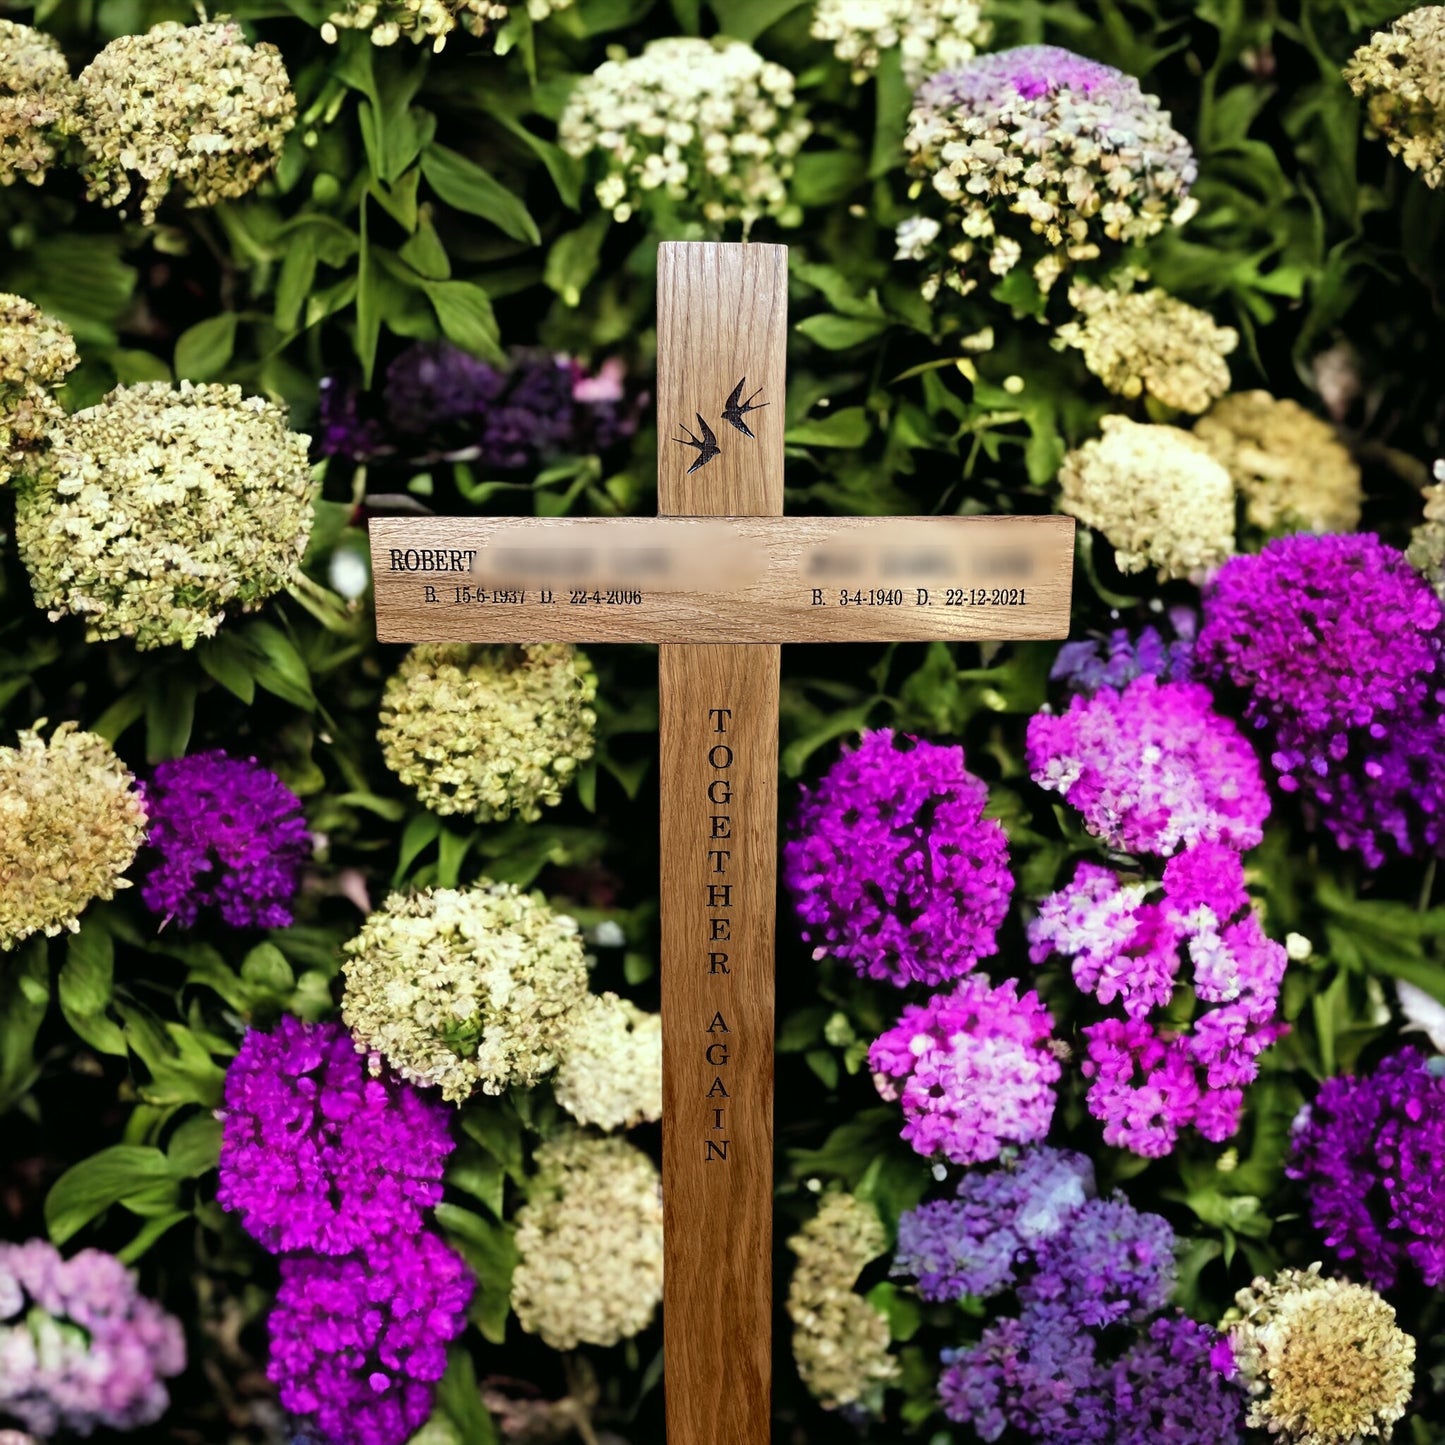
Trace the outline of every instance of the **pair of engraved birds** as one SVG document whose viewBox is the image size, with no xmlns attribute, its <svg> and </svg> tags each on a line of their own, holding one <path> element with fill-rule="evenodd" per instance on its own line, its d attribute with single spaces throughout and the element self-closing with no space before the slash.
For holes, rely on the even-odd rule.
<svg viewBox="0 0 1445 1445">
<path fill-rule="evenodd" d="M 698 455 L 686 471 L 689 475 L 704 466 L 722 452 L 716 436 L 700 412 L 695 415 L 701 432 L 700 438 L 684 425 L 680 428 L 686 433 L 686 438 L 673 438 L 676 443 L 697 449 Z M 761 393 L 761 387 L 744 401 L 741 394 L 747 381 L 744 376 L 731 391 L 722 411 L 722 418 L 750 439 L 756 436 L 744 420 L 745 414 L 763 408 L 768 403 L 756 403 L 756 397 Z"/>
</svg>

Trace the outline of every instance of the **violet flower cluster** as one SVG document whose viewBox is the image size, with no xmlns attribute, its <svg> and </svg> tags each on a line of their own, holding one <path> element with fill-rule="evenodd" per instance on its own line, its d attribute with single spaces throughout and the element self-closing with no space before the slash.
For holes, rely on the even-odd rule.
<svg viewBox="0 0 1445 1445">
<path fill-rule="evenodd" d="M 1013 979 L 993 987 L 982 974 L 970 974 L 950 992 L 936 994 L 922 1004 L 907 1005 L 898 1023 L 877 1038 L 868 1053 L 877 1089 L 886 1100 L 900 1100 L 905 1118 L 902 1136 L 920 1154 L 964 1165 L 993 1160 L 1008 1145 L 1038 1142 L 1046 1135 L 1053 1116 L 1060 1065 L 1052 1049 L 1052 1020 L 1046 1007 L 1032 990 L 1019 996 Z"/>
<path fill-rule="evenodd" d="M 1169 635 L 1152 625 L 1146 625 L 1137 634 L 1120 627 L 1108 635 L 1065 642 L 1060 647 L 1049 675 L 1051 681 L 1062 682 L 1070 693 L 1092 694 L 1106 688 L 1120 690 L 1140 676 L 1151 675 L 1162 681 L 1189 681 L 1192 676 L 1194 644 L 1198 619 L 1193 609 L 1178 606 L 1169 610 Z"/>
<path fill-rule="evenodd" d="M 282 928 L 292 923 L 291 903 L 297 891 L 302 870 L 311 853 L 311 837 L 297 796 L 273 773 L 252 759 L 235 758 L 219 749 L 160 764 L 142 790 L 150 822 L 147 842 L 160 857 L 142 885 L 142 897 L 149 910 L 184 927 L 194 926 L 202 908 L 216 908 L 228 927 Z"/>
<path fill-rule="evenodd" d="M 997 931 L 1005 916 L 1013 888 L 1005 831 L 998 822 L 984 817 L 987 786 L 967 770 L 962 749 L 910 737 L 898 739 L 886 728 L 863 733 L 857 747 L 843 752 L 813 790 L 803 789 L 792 837 L 783 849 L 783 874 L 803 923 L 803 937 L 815 945 L 815 957 L 833 956 L 850 962 L 859 975 L 903 985 L 913 982 L 937 984 L 960 977 L 997 950 Z"/>
<path fill-rule="evenodd" d="M 1445 710 L 1445 620 L 1439 599 L 1402 553 L 1369 534 L 1317 535 L 1302 533 L 1273 540 L 1258 555 L 1233 558 L 1219 571 L 1206 595 L 1198 652 L 1201 674 L 1240 690 L 1246 721 L 1261 732 L 1266 754 L 1282 790 L 1299 793 L 1309 815 L 1331 833 L 1340 847 L 1358 852 L 1370 868 L 1379 868 L 1391 854 L 1439 853 L 1445 845 L 1445 755 L 1438 743 Z"/>
<path fill-rule="evenodd" d="M 1193 682 L 1162 682 L 1152 675 L 1140 675 L 1119 691 L 1104 689 L 1091 696 L 1075 696 L 1064 714 L 1039 713 L 1029 721 L 1026 758 L 1033 778 L 1042 787 L 1059 793 L 1080 812 L 1089 831 L 1114 848 L 1165 856 L 1202 841 L 1220 841 L 1243 850 L 1259 843 L 1270 805 L 1256 756 L 1235 725 L 1215 711 L 1209 689 Z"/>
<path fill-rule="evenodd" d="M 1266 936 L 1246 891 L 1240 855 L 1221 843 L 1203 843 L 1177 854 L 1164 866 L 1162 884 L 1127 878 L 1097 864 L 1082 862 L 1070 884 L 1044 899 L 1029 929 L 1031 959 L 1040 964 L 1055 954 L 1071 960 L 1074 982 L 1101 1004 L 1121 1012 L 1084 1027 L 1088 1108 L 1105 1125 L 1104 1141 L 1150 1158 L 1170 1153 L 1187 1126 L 1216 1143 L 1238 1131 L 1245 1088 L 1257 1075 L 1259 1055 L 1285 1031 L 1278 1017 L 1278 995 L 1287 961 L 1286 949 Z M 1195 1011 L 1186 1027 L 1171 1011 L 1177 989 L 1187 984 L 1192 991 Z"/>
<path fill-rule="evenodd" d="M 179 1321 L 137 1291 L 135 1276 L 113 1255 L 87 1248 L 67 1260 L 48 1241 L 33 1239 L 23 1245 L 0 1242 L 0 1418 L 13 1417 L 28 1431 L 45 1439 L 62 1432 L 88 1436 L 96 1429 L 129 1430 L 157 1422 L 170 1404 L 164 1380 L 180 1373 L 186 1364 L 185 1338 Z"/>
<path fill-rule="evenodd" d="M 446 342 L 424 342 L 409 347 L 391 362 L 378 398 L 360 392 L 334 377 L 323 378 L 317 431 L 320 454 L 364 463 L 394 457 L 410 461 L 469 460 L 485 471 L 513 471 L 532 468 L 561 455 L 585 455 L 604 451 L 636 432 L 643 398 L 627 388 L 622 360 L 612 357 L 593 370 L 570 356 L 515 348 L 505 368 L 497 368 Z"/>
<path fill-rule="evenodd" d="M 1432 1289 L 1445 1282 L 1445 1062 L 1408 1047 L 1381 1062 L 1372 1074 L 1329 1078 L 1296 1120 L 1287 1175 L 1304 1182 L 1312 1224 L 1341 1259 L 1351 1261 L 1376 1289 L 1391 1289 L 1411 1264 Z"/>
<path fill-rule="evenodd" d="M 287 1015 L 272 1033 L 249 1032 L 227 1074 L 218 1199 L 265 1247 L 281 1255 L 282 1282 L 270 1323 L 271 1351 L 268 1373 L 286 1409 L 312 1420 L 333 1445 L 400 1445 L 428 1418 L 433 1386 L 444 1374 L 446 1345 L 462 1330 L 473 1281 L 464 1263 L 426 1225 L 423 1212 L 441 1199 L 444 1164 L 453 1147 L 448 1110 L 381 1066 L 371 1066 L 339 1023 L 306 1024 Z"/>
</svg>

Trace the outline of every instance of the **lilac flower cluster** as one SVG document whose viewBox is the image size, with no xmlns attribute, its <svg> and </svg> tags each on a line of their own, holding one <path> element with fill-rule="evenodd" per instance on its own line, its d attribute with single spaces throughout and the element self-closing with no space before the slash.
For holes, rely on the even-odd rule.
<svg viewBox="0 0 1445 1445">
<path fill-rule="evenodd" d="M 1207 593 L 1197 653 L 1202 674 L 1241 690 L 1246 720 L 1261 732 L 1281 789 L 1299 792 L 1309 813 L 1329 830 L 1342 848 L 1358 851 L 1370 868 L 1380 867 L 1392 849 L 1407 855 L 1445 848 L 1445 755 L 1438 743 L 1445 707 L 1445 616 L 1433 590 L 1401 553 L 1370 534 L 1328 535 L 1301 533 L 1270 542 L 1258 555 L 1233 558 L 1219 571 Z"/>
<path fill-rule="evenodd" d="M 936 984 L 960 977 L 997 950 L 997 931 L 1006 913 L 1013 887 L 1004 828 L 984 815 L 987 787 L 966 768 L 962 749 L 910 737 L 900 740 L 887 728 L 863 733 L 857 747 L 842 753 L 813 790 L 804 789 L 793 836 L 784 846 L 782 870 L 817 958 L 830 955 L 849 961 L 860 975 L 903 985 L 913 982 Z"/>
<path fill-rule="evenodd" d="M 923 1004 L 907 1005 L 898 1023 L 874 1040 L 868 1058 L 880 1094 L 887 1100 L 901 1100 L 905 1121 L 902 1136 L 918 1153 L 965 1165 L 995 1159 L 1006 1145 L 1039 1142 L 1048 1131 L 1055 1105 L 1054 1085 L 1060 1076 L 1060 1064 L 1050 1048 L 1052 1020 L 1046 1007 L 1032 990 L 1019 996 L 1014 980 L 992 987 L 982 974 L 966 976 L 951 992 L 936 994 Z"/>
<path fill-rule="evenodd" d="M 142 790 L 150 820 L 148 843 L 160 858 L 143 883 L 142 898 L 151 911 L 188 928 L 194 925 L 202 908 L 216 908 L 228 927 L 281 928 L 292 923 L 290 904 L 298 888 L 302 869 L 311 852 L 311 837 L 297 797 L 275 774 L 255 762 L 215 750 L 160 764 Z"/>
<path fill-rule="evenodd" d="M 170 1403 L 164 1380 L 181 1372 L 186 1362 L 185 1338 L 179 1321 L 138 1293 L 134 1276 L 114 1255 L 87 1248 L 66 1261 L 48 1241 L 34 1239 L 22 1245 L 0 1242 L 0 1417 L 12 1416 L 37 1437 L 48 1438 L 63 1431 L 88 1436 L 97 1428 L 128 1430 L 157 1422 Z"/>
<path fill-rule="evenodd" d="M 227 1073 L 218 1198 L 270 1251 L 282 1253 L 282 1282 L 270 1323 L 271 1353 L 268 1372 L 286 1409 L 313 1420 L 332 1445 L 401 1445 L 430 1414 L 432 1387 L 445 1371 L 445 1346 L 463 1327 L 473 1281 L 464 1263 L 424 1224 L 423 1211 L 440 1200 L 445 1159 L 452 1149 L 448 1111 L 386 1070 L 370 1068 L 339 1023 L 307 1024 L 287 1016 L 271 1034 L 250 1031 Z"/>
<path fill-rule="evenodd" d="M 1181 1130 L 1191 1126 L 1212 1141 L 1224 1140 L 1238 1130 L 1245 1086 L 1257 1076 L 1259 1055 L 1285 1031 L 1277 1016 L 1279 991 L 1287 959 L 1284 948 L 1267 937 L 1249 901 L 1239 855 L 1220 843 L 1204 843 L 1177 854 L 1164 867 L 1162 884 L 1125 880 L 1110 869 L 1085 861 L 1069 884 L 1043 900 L 1029 930 L 1031 959 L 1039 964 L 1056 954 L 1072 960 L 1074 982 L 1103 1005 L 1118 1005 L 1124 1017 L 1108 1017 L 1085 1028 L 1089 1110 L 1105 1124 L 1105 1141 L 1149 1158 L 1174 1149 Z M 1196 1012 L 1187 1028 L 1150 1019 L 1171 1009 L 1176 989 L 1189 983 Z"/>
<path fill-rule="evenodd" d="M 1197 614 L 1187 607 L 1170 608 L 1169 619 L 1173 636 L 1168 637 L 1153 625 L 1147 625 L 1136 634 L 1124 628 L 1114 629 L 1107 638 L 1090 638 L 1062 643 L 1050 672 L 1050 680 L 1063 683 L 1071 693 L 1092 694 L 1106 688 L 1120 690 L 1140 676 L 1151 675 L 1162 681 L 1189 681 L 1192 673 Z"/>
<path fill-rule="evenodd" d="M 1305 1183 L 1313 1225 L 1341 1258 L 1356 1261 L 1360 1271 L 1378 1290 L 1391 1288 L 1407 1265 L 1413 1265 L 1430 1288 L 1445 1283 L 1445 1076 L 1439 1059 L 1428 1059 L 1417 1049 L 1407 1048 L 1384 1060 L 1371 1075 L 1329 1078 L 1295 1122 L 1288 1175 Z"/>
<path fill-rule="evenodd" d="M 1164 856 L 1201 841 L 1222 841 L 1242 850 L 1258 844 L 1270 806 L 1255 754 L 1233 723 L 1215 712 L 1208 688 L 1192 682 L 1162 682 L 1152 675 L 1140 675 L 1120 691 L 1104 689 L 1091 696 L 1075 696 L 1064 714 L 1039 713 L 1029 722 L 1026 752 L 1031 775 L 1040 786 L 1063 795 L 1082 815 L 1089 830 L 1113 847 Z"/>
<path fill-rule="evenodd" d="M 596 453 L 611 447 L 636 432 L 642 398 L 628 391 L 621 359 L 611 358 L 594 371 L 569 356 L 523 349 L 513 350 L 504 369 L 497 368 L 446 342 L 417 343 L 397 356 L 388 367 L 380 404 L 333 377 L 322 380 L 317 441 L 322 454 L 365 463 L 394 456 L 417 461 L 448 459 L 473 462 L 489 472 L 529 469 L 559 455 Z"/>
</svg>

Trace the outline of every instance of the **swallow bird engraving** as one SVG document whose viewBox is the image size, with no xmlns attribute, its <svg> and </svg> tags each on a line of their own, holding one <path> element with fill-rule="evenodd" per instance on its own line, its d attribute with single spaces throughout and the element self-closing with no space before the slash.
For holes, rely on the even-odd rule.
<svg viewBox="0 0 1445 1445">
<path fill-rule="evenodd" d="M 737 384 L 729 395 L 722 413 L 723 418 L 743 434 L 751 438 L 756 436 L 743 419 L 747 413 L 763 408 L 767 403 L 754 404 L 756 396 L 761 393 L 761 387 L 744 401 L 740 401 L 742 391 L 746 381 L 745 376 Z"/>
<path fill-rule="evenodd" d="M 695 416 L 701 431 L 701 441 L 683 424 L 681 428 L 687 435 L 687 439 L 679 438 L 672 439 L 677 443 L 697 450 L 698 455 L 687 470 L 687 474 L 697 471 L 721 453 L 716 436 L 700 413 Z"/>
</svg>

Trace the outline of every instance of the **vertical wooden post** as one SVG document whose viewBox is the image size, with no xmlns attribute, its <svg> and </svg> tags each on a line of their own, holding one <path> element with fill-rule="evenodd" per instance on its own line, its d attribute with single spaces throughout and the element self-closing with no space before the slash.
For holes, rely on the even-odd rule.
<svg viewBox="0 0 1445 1445">
<path fill-rule="evenodd" d="M 766 1445 L 770 1435 L 772 1118 L 779 646 L 762 644 L 663 644 L 659 647 L 664 1208 L 665 1212 L 664 1381 L 669 1445 Z M 660 515 L 782 515 L 787 274 L 786 247 L 669 242 L 659 249 L 657 398 L 659 433 L 658 509 Z"/>
</svg>

